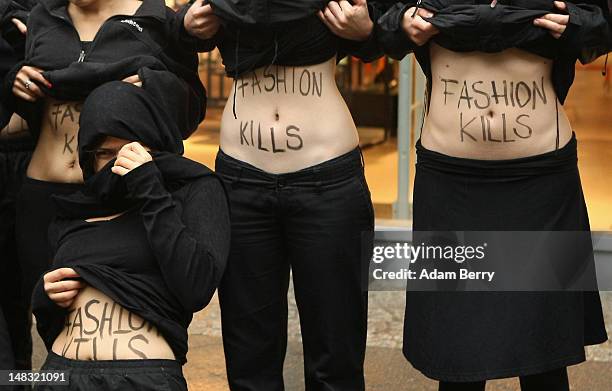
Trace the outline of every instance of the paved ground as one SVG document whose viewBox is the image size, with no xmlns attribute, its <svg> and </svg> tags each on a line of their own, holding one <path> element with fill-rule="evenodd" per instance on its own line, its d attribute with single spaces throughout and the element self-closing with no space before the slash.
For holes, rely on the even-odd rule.
<svg viewBox="0 0 612 391">
<path fill-rule="evenodd" d="M 436 385 L 410 366 L 403 357 L 400 350 L 404 300 L 404 294 L 400 292 L 370 292 L 369 330 L 368 347 L 366 357 L 366 378 L 368 391 L 436 391 Z M 219 318 L 218 304 L 216 297 L 209 307 L 196 315 L 190 329 L 190 349 L 188 357 L 189 361 L 184 370 L 191 391 L 227 391 Z M 588 349 L 589 360 L 585 363 L 570 368 L 572 390 L 581 391 L 612 391 L 612 341 L 602 345 Z M 304 391 L 303 381 L 302 358 L 298 316 L 293 297 L 291 293 L 289 329 L 289 340 L 285 372 L 286 391 Z M 487 391 L 509 391 L 518 390 L 518 385 L 515 379 L 490 382 Z M 608 329 L 608 333 L 612 336 L 612 292 L 602 293 Z M 42 343 L 36 335 L 35 354 L 35 366 L 39 366 L 44 358 Z"/>
</svg>

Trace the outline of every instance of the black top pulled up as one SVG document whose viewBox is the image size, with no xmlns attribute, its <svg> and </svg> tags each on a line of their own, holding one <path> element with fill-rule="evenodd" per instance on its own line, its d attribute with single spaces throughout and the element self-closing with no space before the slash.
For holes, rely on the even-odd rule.
<svg viewBox="0 0 612 391">
<path fill-rule="evenodd" d="M 222 27 L 213 38 L 203 41 L 191 40 L 198 51 L 210 51 L 216 47 L 220 50 L 227 75 L 234 78 L 257 68 L 272 64 L 287 66 L 300 66 L 318 64 L 337 56 L 338 61 L 349 54 L 367 61 L 371 61 L 382 56 L 382 51 L 373 34 L 366 40 L 362 42 L 343 39 L 333 34 L 317 16 L 317 11 L 324 9 L 328 1 L 320 0 L 210 0 L 214 13 L 222 19 Z M 368 1 L 369 16 L 374 22 L 386 7 L 379 1 Z M 178 13 L 181 21 L 189 6 Z M 186 32 L 182 29 L 183 37 L 187 36 Z"/>
<path fill-rule="evenodd" d="M 500 0 L 495 4 L 488 0 L 422 0 L 419 6 L 433 12 L 434 16 L 426 19 L 441 31 L 431 40 L 450 50 L 461 52 L 470 51 L 497 52 L 510 48 L 518 48 L 554 60 L 553 75 L 553 84 L 560 101 L 564 102 L 575 75 L 575 63 L 578 59 L 584 64 L 591 62 L 612 50 L 612 27 L 607 0 L 566 1 L 569 17 L 569 24 L 559 39 L 554 39 L 546 29 L 533 25 L 533 20 L 547 13 L 561 13 L 554 5 L 553 0 Z M 414 52 L 428 79 L 431 80 L 429 45 L 418 46 L 409 40 L 402 28 L 402 18 L 408 9 L 418 4 L 416 0 L 398 2 L 378 19 L 377 28 L 378 39 L 387 54 L 394 58 L 402 58 L 409 52 Z"/>
<path fill-rule="evenodd" d="M 1 97 L 4 104 L 28 121 L 29 129 L 37 135 L 40 128 L 43 100 L 33 104 L 14 97 L 11 90 L 18 70 L 24 65 L 35 66 L 45 71 L 43 75 L 53 86 L 49 88 L 39 86 L 47 96 L 64 101 L 81 101 L 95 88 L 109 81 L 120 80 L 138 73 L 145 90 L 163 97 L 167 110 L 173 110 L 183 138 L 187 138 L 205 117 L 206 92 L 199 78 L 197 52 L 188 49 L 181 41 L 175 13 L 167 7 L 162 0 L 144 0 L 134 15 L 115 15 L 106 20 L 100 28 L 88 51 L 83 50 L 79 36 L 67 11 L 68 0 L 47 0 L 34 7 L 29 17 L 25 59 L 14 67 L 4 81 Z"/>
<path fill-rule="evenodd" d="M 205 307 L 210 301 L 224 270 L 229 249 L 230 224 L 227 197 L 221 180 L 207 167 L 178 155 L 183 151 L 176 124 L 167 120 L 141 88 L 122 82 L 110 82 L 93 91 L 83 104 L 79 134 L 79 155 L 84 163 L 85 189 L 68 196 L 56 197 L 58 216 L 50 228 L 50 242 L 55 251 L 52 268 L 71 267 L 90 285 L 106 294 L 120 305 L 154 324 L 162 333 L 180 362 L 186 362 L 187 344 L 187 330 L 193 313 Z M 154 150 L 152 162 L 145 163 L 122 177 L 111 172 L 114 159 L 97 173 L 93 173 L 93 162 L 87 152 L 97 147 L 105 136 L 112 136 L 140 143 Z M 37 318 L 37 329 L 49 349 L 63 327 L 67 311 L 50 300 L 44 291 L 44 284 L 41 277 L 33 294 L 33 311 Z M 121 212 L 125 213 L 109 221 L 89 223 L 88 218 L 109 216 Z"/>
</svg>

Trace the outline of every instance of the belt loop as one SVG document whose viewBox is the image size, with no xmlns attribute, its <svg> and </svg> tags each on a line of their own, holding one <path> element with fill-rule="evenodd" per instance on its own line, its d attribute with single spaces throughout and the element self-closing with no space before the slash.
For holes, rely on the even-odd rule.
<svg viewBox="0 0 612 391">
<path fill-rule="evenodd" d="M 317 195 L 321 195 L 322 181 L 320 170 L 319 167 L 313 167 L 312 170 L 313 175 L 315 179 L 315 191 Z"/>
<path fill-rule="evenodd" d="M 365 161 L 362 150 L 360 146 L 356 147 L 358 148 L 360 156 L 361 164 L 361 168 L 363 173 L 365 173 Z"/>
<path fill-rule="evenodd" d="M 238 171 L 238 172 L 237 176 L 230 181 L 230 189 L 234 190 L 233 189 L 234 185 L 240 182 L 241 178 L 242 178 L 243 168 L 244 167 L 237 167 Z"/>
</svg>

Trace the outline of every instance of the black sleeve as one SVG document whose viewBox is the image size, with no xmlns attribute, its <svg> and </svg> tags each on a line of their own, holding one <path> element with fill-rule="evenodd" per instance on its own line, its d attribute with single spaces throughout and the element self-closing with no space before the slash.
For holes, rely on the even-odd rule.
<svg viewBox="0 0 612 391">
<path fill-rule="evenodd" d="M 38 332 L 45 344 L 47 349 L 50 350 L 55 339 L 64 327 L 64 321 L 68 311 L 64 308 L 59 306 L 49 298 L 47 294 L 44 290 L 44 283 L 42 275 L 38 281 L 34 289 L 32 296 L 32 311 L 36 318 L 36 326 Z"/>
<path fill-rule="evenodd" d="M 192 36 L 185 30 L 184 23 L 184 18 L 189 8 L 192 6 L 193 0 L 178 10 L 172 19 L 172 32 L 174 41 L 179 45 L 194 51 L 201 52 L 210 52 L 216 48 L 222 27 L 219 30 L 211 39 L 203 40 Z"/>
<path fill-rule="evenodd" d="M 229 252 L 230 228 L 228 203 L 223 186 L 218 178 L 213 175 L 204 177 L 189 185 L 190 189 L 180 208 L 171 194 L 164 188 L 162 176 L 154 162 L 148 162 L 127 174 L 124 178 L 132 195 L 143 202 L 140 212 L 150 245 L 156 257 L 166 284 L 187 311 L 196 312 L 205 307 L 210 301 L 219 283 L 224 270 Z"/>
<path fill-rule="evenodd" d="M 385 13 L 378 18 L 375 28 L 378 41 L 385 54 L 399 61 L 409 53 L 414 51 L 417 47 L 416 43 L 410 40 L 403 28 L 402 22 L 405 12 L 410 8 L 416 5 L 416 0 L 397 2 L 387 9 Z"/>
<path fill-rule="evenodd" d="M 377 31 L 376 24 L 378 19 L 383 15 L 390 5 L 383 1 L 367 1 L 369 15 L 374 24 L 372 31 L 368 38 L 364 41 L 355 41 L 341 38 L 340 43 L 342 53 L 345 54 L 345 53 L 358 58 L 366 62 L 371 62 L 383 56 L 384 52 L 377 37 Z"/>
<path fill-rule="evenodd" d="M 570 17 L 566 29 L 560 38 L 564 43 L 564 52 L 569 55 L 579 60 L 583 64 L 590 63 L 600 56 L 609 53 L 612 49 L 612 26 L 610 10 L 607 0 L 596 0 L 589 2 L 576 2 L 566 1 L 567 10 Z"/>
<path fill-rule="evenodd" d="M 12 89 L 18 72 L 25 65 L 27 65 L 27 61 L 31 53 L 33 45 L 33 37 L 38 34 L 37 29 L 38 25 L 36 22 L 37 14 L 41 12 L 40 6 L 29 13 L 27 24 L 28 32 L 26 35 L 24 46 L 24 52 L 16 54 L 21 61 L 17 62 L 6 74 L 2 82 L 0 94 L 0 100 L 7 111 L 17 114 L 28 121 L 29 129 L 38 129 L 39 116 L 42 108 L 42 100 L 32 103 L 16 97 L 13 93 Z"/>
</svg>

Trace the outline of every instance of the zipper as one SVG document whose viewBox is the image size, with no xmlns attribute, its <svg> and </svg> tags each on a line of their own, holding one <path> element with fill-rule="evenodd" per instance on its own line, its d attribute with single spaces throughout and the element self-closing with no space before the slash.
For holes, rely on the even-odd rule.
<svg viewBox="0 0 612 391">
<path fill-rule="evenodd" d="M 97 39 L 100 34 L 108 23 L 116 19 L 121 18 L 127 18 L 135 16 L 133 15 L 113 15 L 104 21 L 95 35 L 92 41 L 91 45 L 89 49 L 89 53 L 90 55 L 95 45 Z M 79 42 L 81 41 L 79 34 L 71 20 L 63 15 L 59 14 L 55 12 L 51 12 L 52 15 L 60 19 L 69 25 L 72 29 L 76 37 Z M 77 62 L 84 62 L 86 55 L 85 51 L 81 50 Z"/>
</svg>

